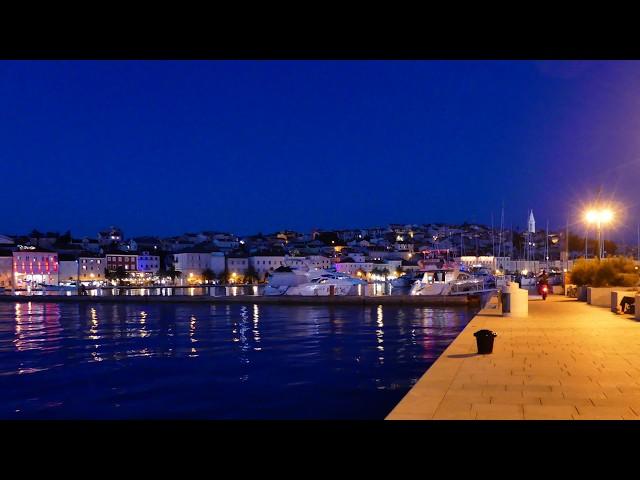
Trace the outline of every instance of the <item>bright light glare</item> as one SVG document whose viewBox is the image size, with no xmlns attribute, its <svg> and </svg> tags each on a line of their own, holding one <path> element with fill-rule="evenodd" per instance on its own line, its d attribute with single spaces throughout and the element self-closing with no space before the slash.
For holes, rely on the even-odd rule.
<svg viewBox="0 0 640 480">
<path fill-rule="evenodd" d="M 588 223 L 594 223 L 598 222 L 603 223 L 608 223 L 612 221 L 614 217 L 613 211 L 609 209 L 605 209 L 603 210 L 590 210 L 585 213 L 585 218 Z"/>
<path fill-rule="evenodd" d="M 586 218 L 587 222 L 592 223 L 596 222 L 598 220 L 599 216 L 598 212 L 594 210 L 591 210 L 586 213 Z"/>
</svg>

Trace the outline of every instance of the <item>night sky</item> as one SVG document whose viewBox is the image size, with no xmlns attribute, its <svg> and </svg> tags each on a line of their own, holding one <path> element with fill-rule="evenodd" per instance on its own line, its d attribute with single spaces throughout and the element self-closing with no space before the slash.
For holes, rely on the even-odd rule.
<svg viewBox="0 0 640 480">
<path fill-rule="evenodd" d="M 188 231 L 219 230 L 245 234 L 283 229 L 342 228 L 403 223 L 456 222 L 498 222 L 503 201 L 507 226 L 525 226 L 528 208 L 533 208 L 539 225 L 564 226 L 566 220 L 578 221 L 576 211 L 602 184 L 603 194 L 625 205 L 615 235 L 633 238 L 640 218 L 640 62 L 419 61 L 174 61 L 85 61 L 1 62 L 0 67 L 0 162 L 2 170 L 0 233 L 11 234 L 39 230 L 73 231 L 74 235 L 93 235 L 106 226 L 119 224 L 127 235 L 173 235 Z"/>
</svg>

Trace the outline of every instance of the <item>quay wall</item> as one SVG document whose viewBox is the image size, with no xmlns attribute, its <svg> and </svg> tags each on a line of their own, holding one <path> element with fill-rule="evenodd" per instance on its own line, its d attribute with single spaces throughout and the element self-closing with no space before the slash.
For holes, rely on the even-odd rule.
<svg viewBox="0 0 640 480">
<path fill-rule="evenodd" d="M 104 296 L 52 295 L 0 295 L 0 302 L 76 303 L 74 302 L 91 303 L 192 303 L 217 304 L 244 304 L 248 303 L 261 304 L 290 305 L 401 305 L 428 306 L 443 306 L 472 305 L 480 303 L 480 297 L 454 296 L 442 296 L 434 297 L 405 295 L 391 296 L 262 296 L 246 295 L 213 297 L 209 296 L 162 296 L 140 295 Z"/>
</svg>

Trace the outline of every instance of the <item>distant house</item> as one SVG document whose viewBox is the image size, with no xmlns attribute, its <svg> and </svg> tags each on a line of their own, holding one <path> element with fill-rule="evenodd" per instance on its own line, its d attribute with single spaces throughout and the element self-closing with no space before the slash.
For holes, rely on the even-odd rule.
<svg viewBox="0 0 640 480">
<path fill-rule="evenodd" d="M 109 228 L 99 232 L 98 235 L 98 241 L 100 245 L 110 245 L 114 243 L 120 243 L 123 239 L 123 233 L 121 229 L 117 227 L 111 226 Z"/>
</svg>

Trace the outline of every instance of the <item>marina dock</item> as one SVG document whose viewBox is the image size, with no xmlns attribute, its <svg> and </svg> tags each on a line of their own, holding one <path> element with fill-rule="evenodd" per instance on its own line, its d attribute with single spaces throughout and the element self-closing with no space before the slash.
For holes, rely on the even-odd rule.
<svg viewBox="0 0 640 480">
<path fill-rule="evenodd" d="M 640 419 L 640 324 L 628 315 L 616 315 L 607 308 L 595 307 L 561 296 L 549 296 L 547 300 L 529 299 L 529 317 L 502 317 L 498 309 L 491 305 L 479 312 L 388 416 L 388 420 L 464 419 Z M 497 333 L 492 354 L 478 356 L 474 331 L 489 329 Z"/>
<path fill-rule="evenodd" d="M 481 300 L 479 296 L 414 296 L 410 295 L 366 296 L 264 296 L 256 295 L 212 296 L 200 295 L 196 296 L 180 295 L 107 295 L 103 296 L 95 295 L 80 296 L 76 295 L 0 295 L 0 302 L 61 302 L 72 303 L 76 302 L 89 303 L 193 303 L 218 304 L 263 304 L 286 305 L 400 305 L 427 306 L 454 306 L 477 305 Z"/>
</svg>

